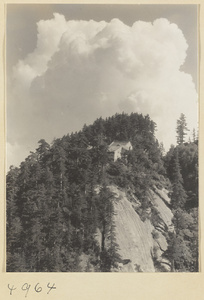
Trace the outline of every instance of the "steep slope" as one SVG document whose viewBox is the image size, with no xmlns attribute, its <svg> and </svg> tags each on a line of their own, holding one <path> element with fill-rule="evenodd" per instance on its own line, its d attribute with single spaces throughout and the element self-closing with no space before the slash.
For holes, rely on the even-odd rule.
<svg viewBox="0 0 204 300">
<path fill-rule="evenodd" d="M 122 259 L 120 266 L 120 272 L 156 272 L 153 260 L 153 256 L 157 258 L 157 260 L 162 261 L 167 270 L 168 266 L 161 257 L 162 251 L 167 249 L 167 243 L 162 231 L 162 226 L 157 228 L 153 226 L 148 218 L 144 221 L 142 221 L 139 215 L 134 208 L 133 204 L 129 201 L 125 192 L 120 190 L 116 186 L 111 186 L 110 189 L 115 195 L 114 203 L 115 215 L 115 225 L 116 241 L 120 248 L 119 253 Z M 152 203 L 159 213 L 162 222 L 169 226 L 171 225 L 172 214 L 170 210 L 159 195 L 152 191 Z M 155 233 L 157 233 L 157 238 L 155 238 Z"/>
</svg>

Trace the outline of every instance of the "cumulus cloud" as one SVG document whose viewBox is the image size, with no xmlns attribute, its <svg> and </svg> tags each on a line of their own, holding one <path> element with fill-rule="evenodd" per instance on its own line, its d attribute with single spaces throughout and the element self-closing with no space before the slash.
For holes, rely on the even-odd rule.
<svg viewBox="0 0 204 300">
<path fill-rule="evenodd" d="M 176 24 L 172 24 L 166 19 L 157 19 L 152 23 L 137 21 L 131 26 L 126 25 L 118 19 L 114 19 L 110 22 L 80 21 L 66 21 L 63 15 L 55 14 L 52 20 L 41 21 L 37 24 L 38 32 L 37 48 L 14 67 L 11 83 L 12 87 L 8 95 L 8 140 L 10 144 L 18 143 L 24 150 L 29 145 L 35 145 L 40 138 L 44 138 L 50 141 L 55 137 L 59 137 L 69 132 L 79 130 L 85 123 L 89 124 L 100 116 L 106 117 L 119 112 L 137 112 L 149 115 L 157 124 L 157 137 L 168 148 L 171 143 L 175 143 L 175 133 L 176 121 L 182 112 L 186 115 L 188 124 L 190 129 L 197 126 L 197 95 L 191 76 L 181 71 L 180 67 L 184 64 L 188 46 L 182 32 Z"/>
</svg>

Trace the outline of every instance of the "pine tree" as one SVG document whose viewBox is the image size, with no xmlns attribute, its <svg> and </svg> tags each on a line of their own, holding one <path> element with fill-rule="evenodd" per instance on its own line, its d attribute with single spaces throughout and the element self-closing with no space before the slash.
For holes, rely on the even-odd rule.
<svg viewBox="0 0 204 300">
<path fill-rule="evenodd" d="M 118 254 L 118 246 L 115 239 L 114 217 L 113 194 L 109 189 L 104 181 L 98 195 L 98 200 L 97 204 L 98 210 L 98 225 L 101 232 L 101 238 L 100 261 L 100 270 L 103 272 L 110 272 L 112 268 L 117 268 L 117 263 L 120 259 L 120 256 Z"/>
<path fill-rule="evenodd" d="M 22 223 L 21 221 L 17 204 L 17 197 L 19 189 L 17 184 L 17 180 L 19 173 L 19 169 L 11 166 L 7 176 L 7 181 L 6 194 L 7 198 L 6 223 L 7 250 L 7 271 L 9 272 L 16 271 L 16 269 L 23 268 L 25 267 L 24 261 L 20 247 L 21 243 Z"/>
<path fill-rule="evenodd" d="M 183 187 L 183 179 L 181 174 L 179 160 L 178 153 L 178 149 L 175 150 L 175 151 L 173 163 L 172 169 L 173 167 L 173 171 L 172 178 L 173 176 L 172 186 L 173 192 L 172 190 L 171 201 L 172 209 L 183 208 L 186 202 L 187 198 L 186 192 L 185 191 Z"/>
<path fill-rule="evenodd" d="M 180 117 L 177 121 L 177 126 L 176 130 L 177 136 L 177 144 L 183 144 L 185 141 L 185 137 L 187 133 L 188 130 L 187 125 L 186 118 L 184 114 L 182 112 L 180 116 Z"/>
<path fill-rule="evenodd" d="M 194 144 L 198 139 L 198 133 L 196 136 L 196 131 L 194 127 L 193 130 L 192 135 Z"/>
</svg>

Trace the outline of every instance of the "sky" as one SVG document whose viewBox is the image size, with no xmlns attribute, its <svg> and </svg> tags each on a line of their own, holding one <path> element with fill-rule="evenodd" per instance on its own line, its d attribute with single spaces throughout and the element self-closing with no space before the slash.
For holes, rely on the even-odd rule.
<svg viewBox="0 0 204 300">
<path fill-rule="evenodd" d="M 7 169 L 11 165 L 18 166 L 29 154 L 37 148 L 37 142 L 43 138 L 50 144 L 54 139 L 81 129 L 85 123 L 89 125 L 98 117 L 107 117 L 123 111 L 127 113 L 135 112 L 149 115 L 157 125 L 156 137 L 162 142 L 167 152 L 171 144 L 176 144 L 176 122 L 179 118 L 181 113 L 185 113 L 190 136 L 194 127 L 197 129 L 197 87 L 198 83 L 197 72 L 198 67 L 197 58 L 197 5 L 85 5 L 63 4 L 59 5 L 27 4 L 9 4 L 7 10 Z"/>
</svg>

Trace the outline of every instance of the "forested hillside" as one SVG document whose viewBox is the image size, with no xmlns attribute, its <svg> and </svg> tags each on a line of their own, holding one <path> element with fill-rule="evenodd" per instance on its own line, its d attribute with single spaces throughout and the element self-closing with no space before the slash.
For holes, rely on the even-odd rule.
<svg viewBox="0 0 204 300">
<path fill-rule="evenodd" d="M 197 138 L 192 142 L 185 143 L 183 139 L 178 140 L 178 146 L 172 146 L 165 156 L 155 136 L 156 124 L 147 116 L 135 113 L 129 115 L 122 113 L 106 119 L 99 118 L 90 126 L 85 125 L 81 131 L 67 135 L 53 141 L 50 146 L 44 139 L 40 140 L 38 148 L 27 157 L 18 168 L 11 166 L 7 176 L 7 271 L 55 272 L 87 272 L 91 271 L 102 272 L 119 271 L 121 262 L 125 263 L 120 254 L 115 220 L 116 208 L 115 203 L 116 199 L 113 187 L 125 193 L 142 222 L 148 221 L 154 227 L 158 225 L 161 218 L 151 193 L 160 193 L 165 189 L 169 194 L 171 201 L 164 204 L 173 212 L 172 226 L 171 230 L 164 224 L 162 228 L 162 233 L 168 243 L 166 249 L 161 249 L 161 255 L 165 260 L 170 269 L 165 269 L 153 254 L 152 261 L 156 271 L 198 271 L 198 153 Z M 114 162 L 108 152 L 108 147 L 114 140 L 121 141 L 130 141 L 133 147 L 132 151 L 125 151 L 123 157 Z M 158 239 L 158 233 L 152 232 L 154 240 Z M 140 266 L 136 266 L 135 271 L 141 271 Z M 178 136 L 182 133 L 177 132 Z"/>
</svg>

